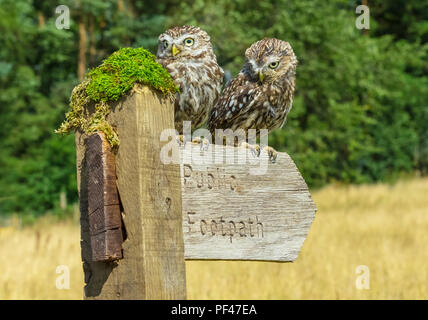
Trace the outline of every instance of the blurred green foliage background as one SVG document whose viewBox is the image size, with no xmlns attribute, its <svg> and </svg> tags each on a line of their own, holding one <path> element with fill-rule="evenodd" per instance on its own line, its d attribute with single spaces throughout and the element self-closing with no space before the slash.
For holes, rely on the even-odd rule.
<svg viewBox="0 0 428 320">
<path fill-rule="evenodd" d="M 144 47 L 155 53 L 158 35 L 172 25 L 192 24 L 199 26 L 210 34 L 219 63 L 231 77 L 242 68 L 244 50 L 254 42 L 264 37 L 276 37 L 290 42 L 299 60 L 295 101 L 285 127 L 270 135 L 270 144 L 290 154 L 311 187 L 318 187 L 332 182 L 365 183 L 393 179 L 410 172 L 428 173 L 428 0 L 401 0 L 367 1 L 370 8 L 370 29 L 367 33 L 357 29 L 355 8 L 362 2 L 349 0 L 316 1 L 312 0 L 240 0 L 236 1 L 182 0 L 139 1 L 121 0 L 64 0 L 60 1 L 0 0 L 0 216 L 12 213 L 30 213 L 35 216 L 59 208 L 60 194 L 65 194 L 69 203 L 77 202 L 74 137 L 54 135 L 54 131 L 64 119 L 72 89 L 87 70 L 101 63 L 103 59 L 121 47 Z M 70 29 L 56 29 L 55 22 L 59 15 L 54 10 L 59 4 L 70 7 Z"/>
</svg>

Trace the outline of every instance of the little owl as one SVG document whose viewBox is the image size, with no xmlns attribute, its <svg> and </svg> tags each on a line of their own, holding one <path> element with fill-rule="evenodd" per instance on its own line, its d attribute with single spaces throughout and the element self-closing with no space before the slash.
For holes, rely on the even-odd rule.
<svg viewBox="0 0 428 320">
<path fill-rule="evenodd" d="M 215 129 L 231 129 L 235 131 L 241 128 L 246 135 L 249 129 L 256 129 L 258 134 L 260 129 L 266 129 L 270 131 L 277 128 L 281 128 L 285 124 L 286 117 L 292 106 L 293 97 L 295 86 L 295 75 L 297 64 L 297 59 L 289 43 L 278 39 L 266 38 L 251 45 L 245 52 L 245 63 L 240 73 L 228 83 L 222 95 L 210 112 L 208 122 L 208 127 L 214 138 Z M 274 162 L 277 154 L 275 150 L 266 146 L 265 149 L 269 155 L 270 160 Z M 261 148 L 245 144 L 259 154 Z"/>
<path fill-rule="evenodd" d="M 175 104 L 175 127 L 179 134 L 183 134 L 183 121 L 191 121 L 191 129 L 193 130 L 204 124 L 208 116 L 208 112 L 212 108 L 219 98 L 222 85 L 224 72 L 217 63 L 216 57 L 213 51 L 209 35 L 204 31 L 197 27 L 189 26 L 180 26 L 171 28 L 159 36 L 157 56 L 158 62 L 165 67 L 172 77 L 181 92 L 177 93 Z"/>
</svg>

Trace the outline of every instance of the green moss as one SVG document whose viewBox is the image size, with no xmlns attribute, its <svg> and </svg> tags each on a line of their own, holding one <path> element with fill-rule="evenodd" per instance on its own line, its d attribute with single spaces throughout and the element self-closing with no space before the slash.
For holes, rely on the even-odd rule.
<svg viewBox="0 0 428 320">
<path fill-rule="evenodd" d="M 179 90 L 174 84 L 172 79 L 168 73 L 161 65 L 156 62 L 156 57 L 147 50 L 140 48 L 122 48 L 114 53 L 103 62 L 103 64 L 93 69 L 88 72 L 84 81 L 74 88 L 71 96 L 70 103 L 71 110 L 66 114 L 66 119 L 56 131 L 56 133 L 68 133 L 76 129 L 80 129 L 84 132 L 88 134 L 98 131 L 104 132 L 108 140 L 113 147 L 119 145 L 119 140 L 115 131 L 106 120 L 106 118 L 110 111 L 108 103 L 116 101 L 132 88 L 136 82 L 146 85 L 165 94 L 173 94 Z M 88 108 L 91 103 L 95 103 L 95 112 L 89 113 Z"/>
<path fill-rule="evenodd" d="M 167 71 L 161 65 L 156 62 L 156 57 L 147 50 L 140 48 L 123 48 L 116 52 L 106 59 L 102 65 L 88 72 L 88 76 L 91 80 L 86 89 L 86 92 L 93 101 L 117 101 L 123 94 L 133 87 L 136 82 L 147 85 L 164 93 L 176 92 L 176 87 Z"/>
</svg>

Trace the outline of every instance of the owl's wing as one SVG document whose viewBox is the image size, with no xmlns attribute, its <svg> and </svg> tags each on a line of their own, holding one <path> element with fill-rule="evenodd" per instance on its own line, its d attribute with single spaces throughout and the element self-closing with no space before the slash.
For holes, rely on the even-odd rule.
<svg viewBox="0 0 428 320">
<path fill-rule="evenodd" d="M 256 86 L 246 78 L 244 74 L 241 73 L 229 82 L 223 92 L 216 104 L 212 109 L 209 115 L 208 124 L 209 129 L 212 133 L 216 129 L 226 129 L 232 127 L 232 124 L 236 122 L 237 119 L 247 113 L 257 102 L 260 95 L 259 90 L 256 90 Z"/>
<path fill-rule="evenodd" d="M 286 105 L 285 110 L 283 120 L 280 125 L 279 128 L 283 128 L 286 122 L 288 113 L 289 113 L 292 107 L 293 102 L 292 100 Z"/>
</svg>

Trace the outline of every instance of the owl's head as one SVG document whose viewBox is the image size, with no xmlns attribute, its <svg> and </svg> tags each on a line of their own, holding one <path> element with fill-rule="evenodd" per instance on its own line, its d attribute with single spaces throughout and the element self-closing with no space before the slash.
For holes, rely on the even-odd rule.
<svg viewBox="0 0 428 320">
<path fill-rule="evenodd" d="M 190 26 L 181 26 L 177 27 L 174 27 L 161 34 L 158 39 L 158 46 L 157 57 L 160 58 L 185 59 L 192 58 L 197 58 L 208 53 L 212 53 L 212 48 L 209 35 L 198 27 Z"/>
<path fill-rule="evenodd" d="M 253 81 L 258 81 L 261 83 L 270 83 L 276 80 L 295 76 L 295 72 L 297 65 L 297 59 L 290 44 L 287 42 L 273 38 L 266 38 L 254 43 L 246 50 L 245 55 L 246 59 L 243 70 Z"/>
</svg>

